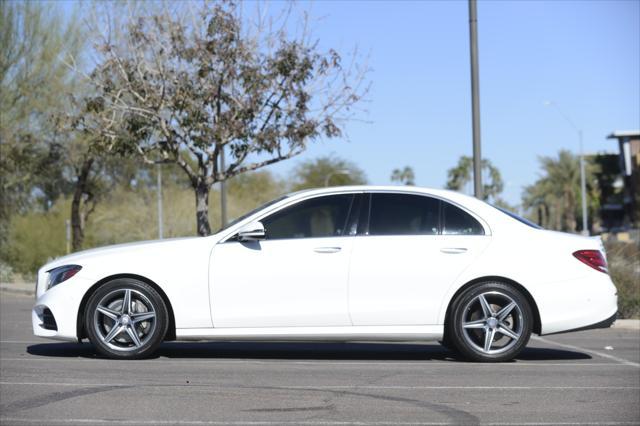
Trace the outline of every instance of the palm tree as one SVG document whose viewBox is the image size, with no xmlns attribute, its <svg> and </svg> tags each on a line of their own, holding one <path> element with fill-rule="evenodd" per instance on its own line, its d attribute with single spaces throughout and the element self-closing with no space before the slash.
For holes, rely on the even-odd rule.
<svg viewBox="0 0 640 426">
<path fill-rule="evenodd" d="M 484 175 L 489 177 L 483 185 L 483 200 L 496 202 L 504 187 L 500 172 L 487 158 L 481 160 L 481 168 Z M 472 176 L 473 162 L 471 157 L 465 156 L 461 156 L 456 166 L 448 170 L 448 178 L 446 188 L 459 191 L 463 189 L 467 183 L 471 181 Z"/>
<path fill-rule="evenodd" d="M 402 169 L 394 169 L 391 176 L 391 180 L 406 185 L 415 185 L 415 175 L 413 170 L 410 166 L 406 166 Z"/>
<path fill-rule="evenodd" d="M 544 175 L 532 185 L 526 187 L 523 197 L 523 207 L 533 211 L 537 218 L 537 222 L 542 226 L 564 231 L 576 232 L 577 221 L 580 216 L 579 207 L 581 201 L 580 180 L 580 169 L 579 158 L 568 151 L 561 149 L 557 158 L 551 157 L 541 157 L 539 161 Z M 593 182 L 594 166 L 587 164 L 586 172 L 589 194 L 597 190 L 591 182 Z"/>
</svg>

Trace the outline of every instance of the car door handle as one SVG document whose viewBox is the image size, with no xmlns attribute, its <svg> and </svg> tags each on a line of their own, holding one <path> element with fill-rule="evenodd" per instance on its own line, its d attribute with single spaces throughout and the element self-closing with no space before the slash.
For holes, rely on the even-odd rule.
<svg viewBox="0 0 640 426">
<path fill-rule="evenodd" d="M 316 247 L 318 248 L 314 248 L 314 251 L 318 253 L 336 253 L 340 251 L 341 251 L 341 247 Z"/>
<path fill-rule="evenodd" d="M 458 254 L 467 252 L 467 248 L 459 247 L 453 247 L 449 248 L 441 248 L 441 250 L 439 250 L 443 253 L 450 254 Z"/>
</svg>

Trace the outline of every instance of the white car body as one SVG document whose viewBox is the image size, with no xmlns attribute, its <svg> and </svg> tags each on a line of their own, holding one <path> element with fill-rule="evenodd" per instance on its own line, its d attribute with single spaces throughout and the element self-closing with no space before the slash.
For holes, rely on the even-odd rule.
<svg viewBox="0 0 640 426">
<path fill-rule="evenodd" d="M 118 276 L 137 277 L 156 286 L 167 300 L 172 318 L 171 332 L 178 340 L 400 340 L 442 340 L 449 303 L 459 290 L 470 283 L 496 278 L 518 286 L 530 296 L 535 317 L 534 333 L 543 334 L 557 333 L 590 326 L 614 316 L 617 311 L 616 289 L 608 274 L 596 270 L 577 260 L 571 253 L 582 249 L 603 250 L 600 239 L 535 229 L 476 199 L 456 192 L 412 187 L 361 186 L 319 189 L 292 194 L 211 236 L 126 244 L 85 251 L 62 257 L 42 267 L 38 272 L 36 300 L 32 315 L 34 335 L 54 339 L 76 341 L 80 338 L 83 310 L 89 292 L 101 283 Z M 480 222 L 486 235 L 423 235 L 377 236 L 365 235 L 259 241 L 259 249 L 229 240 L 244 226 L 300 201 L 325 195 L 386 192 L 424 195 L 443 200 L 462 208 Z M 82 269 L 73 277 L 47 290 L 48 270 L 67 264 L 81 265 Z M 57 330 L 43 328 L 43 312 L 47 307 L 55 318 Z"/>
</svg>

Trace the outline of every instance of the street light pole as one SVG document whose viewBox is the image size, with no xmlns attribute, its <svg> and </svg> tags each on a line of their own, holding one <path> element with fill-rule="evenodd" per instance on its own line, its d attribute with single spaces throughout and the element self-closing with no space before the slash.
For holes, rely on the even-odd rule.
<svg viewBox="0 0 640 426">
<path fill-rule="evenodd" d="M 478 54 L 477 31 L 477 4 L 476 0 L 469 0 L 469 17 L 470 39 L 471 78 L 472 100 L 472 119 L 473 141 L 473 159 L 474 181 L 474 192 L 475 198 L 483 199 L 482 188 L 481 161 L 481 141 L 480 118 L 479 91 L 479 75 Z"/>
<path fill-rule="evenodd" d="M 568 124 L 577 132 L 579 141 L 580 170 L 581 190 L 582 218 L 582 234 L 589 236 L 588 221 L 587 197 L 586 184 L 586 179 L 585 164 L 583 144 L 583 134 L 582 129 L 579 129 L 569 117 L 564 112 L 555 101 L 545 101 L 544 106 L 553 106 Z"/>
<path fill-rule="evenodd" d="M 582 235 L 589 235 L 588 222 L 587 198 L 586 185 L 585 163 L 583 145 L 583 134 L 582 130 L 578 130 L 579 138 L 580 160 L 581 189 L 582 213 Z"/>
<path fill-rule="evenodd" d="M 69 219 L 68 218 L 65 222 L 66 234 L 66 254 L 70 254 L 71 252 L 71 224 Z"/>
<path fill-rule="evenodd" d="M 163 215 L 162 192 L 162 182 L 161 169 L 161 165 L 159 162 L 156 167 L 157 171 L 157 199 L 158 221 L 158 238 L 163 240 Z"/>
<path fill-rule="evenodd" d="M 221 213 L 221 226 L 224 227 L 227 225 L 227 190 L 226 181 L 222 180 L 220 183 L 220 191 Z M 220 151 L 220 169 L 223 174 L 225 171 L 225 164 L 224 147 L 222 147 Z"/>
</svg>

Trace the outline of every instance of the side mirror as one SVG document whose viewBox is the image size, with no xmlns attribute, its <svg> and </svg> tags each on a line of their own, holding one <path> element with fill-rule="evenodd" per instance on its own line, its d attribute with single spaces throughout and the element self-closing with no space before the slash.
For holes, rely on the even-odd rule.
<svg viewBox="0 0 640 426">
<path fill-rule="evenodd" d="M 242 242 L 251 241 L 256 241 L 264 239 L 266 235 L 264 226 L 261 222 L 257 221 L 258 222 L 253 222 L 246 225 L 241 228 L 238 233 L 238 240 Z"/>
</svg>

